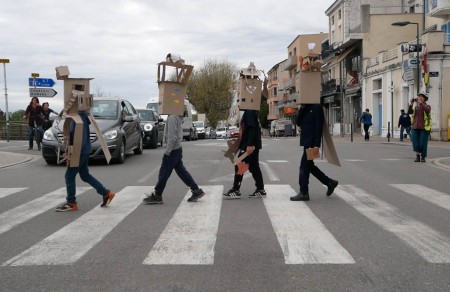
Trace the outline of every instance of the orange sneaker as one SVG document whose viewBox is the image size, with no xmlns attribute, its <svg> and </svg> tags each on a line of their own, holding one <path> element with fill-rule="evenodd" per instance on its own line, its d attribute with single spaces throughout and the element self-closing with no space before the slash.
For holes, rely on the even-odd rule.
<svg viewBox="0 0 450 292">
<path fill-rule="evenodd" d="M 108 206 L 113 199 L 115 195 L 115 193 L 111 191 L 110 191 L 104 196 L 103 197 L 103 201 L 101 205 L 100 206 L 100 207 L 104 207 Z"/>
<path fill-rule="evenodd" d="M 67 202 L 59 206 L 54 210 L 57 212 L 76 211 L 78 210 L 78 208 L 76 203 L 67 203 Z"/>
</svg>

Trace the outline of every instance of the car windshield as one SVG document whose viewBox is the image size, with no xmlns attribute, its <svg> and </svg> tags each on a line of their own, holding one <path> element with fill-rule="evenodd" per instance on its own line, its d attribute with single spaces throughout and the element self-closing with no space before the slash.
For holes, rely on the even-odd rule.
<svg viewBox="0 0 450 292">
<path fill-rule="evenodd" d="M 226 131 L 226 128 L 217 128 L 216 131 Z"/>
<path fill-rule="evenodd" d="M 145 111 L 137 110 L 139 117 L 142 121 L 154 121 L 155 119 L 154 115 L 152 111 Z"/>
<path fill-rule="evenodd" d="M 118 114 L 118 102 L 114 100 L 94 100 L 93 105 L 90 110 L 91 114 L 92 113 L 95 118 L 116 118 Z"/>
<path fill-rule="evenodd" d="M 200 122 L 196 121 L 198 122 L 193 122 L 194 127 L 199 128 L 200 127 L 204 127 L 204 122 Z"/>
</svg>

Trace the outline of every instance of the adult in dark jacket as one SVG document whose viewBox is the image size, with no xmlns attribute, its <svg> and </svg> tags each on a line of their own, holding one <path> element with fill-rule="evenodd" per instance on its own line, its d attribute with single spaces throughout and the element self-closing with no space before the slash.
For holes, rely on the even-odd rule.
<svg viewBox="0 0 450 292">
<path fill-rule="evenodd" d="M 291 201 L 310 201 L 309 192 L 309 178 L 311 174 L 317 178 L 323 184 L 328 187 L 326 195 L 329 196 L 333 193 L 338 184 L 338 181 L 332 179 L 327 176 L 315 165 L 313 160 L 307 160 L 306 149 L 313 148 L 315 153 L 318 154 L 320 149 L 323 129 L 323 123 L 324 119 L 323 114 L 323 107 L 319 104 L 302 104 L 297 114 L 296 123 L 300 128 L 300 146 L 304 147 L 303 155 L 301 159 L 299 174 L 299 179 L 300 191 L 297 195 L 290 198 Z"/>
<path fill-rule="evenodd" d="M 367 108 L 360 118 L 360 121 L 361 123 L 362 121 L 365 134 L 365 141 L 369 141 L 370 138 L 369 131 L 370 126 L 372 126 L 372 116 L 370 113 L 368 108 Z"/>
<path fill-rule="evenodd" d="M 39 99 L 36 97 L 32 97 L 30 104 L 27 107 L 25 113 L 24 118 L 28 118 L 28 130 L 29 146 L 28 150 L 33 150 L 33 144 L 34 128 L 36 123 L 37 133 L 40 137 L 36 137 L 37 141 L 42 141 L 43 129 L 43 109 L 39 103 Z M 37 142 L 38 150 L 41 150 L 40 142 Z"/>
<path fill-rule="evenodd" d="M 411 118 L 408 113 L 405 113 L 404 109 L 401 109 L 401 114 L 399 118 L 398 125 L 399 128 L 400 126 L 400 141 L 403 141 L 404 136 L 403 134 L 406 129 L 406 134 L 410 136 L 411 138 Z"/>
<path fill-rule="evenodd" d="M 413 149 L 416 153 L 416 157 L 415 162 L 426 162 L 428 141 L 432 125 L 431 120 L 431 106 L 426 103 L 428 100 L 428 95 L 425 93 L 419 93 L 416 99 L 412 100 L 409 106 L 408 110 L 408 114 L 411 114 L 412 132 L 412 139 Z M 416 106 L 414 106 L 414 102 L 416 102 Z"/>
<path fill-rule="evenodd" d="M 262 173 L 259 164 L 259 151 L 262 147 L 261 136 L 261 131 L 259 125 L 257 111 L 255 110 L 244 110 L 244 113 L 241 119 L 239 136 L 240 140 L 238 156 L 239 157 L 245 153 L 249 155 L 242 161 L 249 164 L 249 170 L 255 181 L 256 190 L 248 196 L 252 198 L 266 197 L 266 193 L 264 189 L 264 185 Z M 243 174 L 238 174 L 238 166 L 235 166 L 235 171 L 233 187 L 227 193 L 223 194 L 225 199 L 237 199 L 241 197 L 240 188 L 243 178 Z"/>
</svg>

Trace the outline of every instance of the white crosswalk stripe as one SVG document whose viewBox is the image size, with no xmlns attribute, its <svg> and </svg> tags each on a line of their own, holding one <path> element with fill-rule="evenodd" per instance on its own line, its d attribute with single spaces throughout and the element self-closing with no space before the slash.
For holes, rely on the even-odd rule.
<svg viewBox="0 0 450 292">
<path fill-rule="evenodd" d="M 418 221 L 403 213 L 397 208 L 358 188 L 352 185 L 341 185 L 335 191 L 336 194 L 362 214 L 377 224 L 385 230 L 393 233 L 405 243 L 411 247 L 423 258 L 430 263 L 450 263 L 450 239 L 431 227 Z"/>
<path fill-rule="evenodd" d="M 394 187 L 419 198 L 434 204 L 445 209 L 450 210 L 450 196 L 447 194 L 426 187 L 421 185 L 413 184 L 390 184 Z"/>
<path fill-rule="evenodd" d="M 339 243 L 314 214 L 304 202 L 290 202 L 289 196 L 295 196 L 296 192 L 288 185 L 266 185 L 267 198 L 263 199 L 264 204 L 266 208 L 285 258 L 285 264 L 351 264 L 355 262 L 351 255 Z"/>
<path fill-rule="evenodd" d="M 29 202 L 7 211 L 0 214 L 0 234 L 4 233 L 17 225 L 27 221 L 34 217 L 47 211 L 52 208 L 56 207 L 60 203 L 64 202 L 65 197 L 66 193 L 66 187 L 57 190 L 53 192 L 49 193 Z M 77 195 L 81 195 L 92 187 L 77 187 Z"/>
<path fill-rule="evenodd" d="M 65 265 L 74 263 L 84 255 L 96 244 L 103 238 L 127 216 L 141 203 L 142 195 L 150 187 L 134 186 L 129 186 L 117 193 L 112 204 L 106 208 L 102 208 L 98 206 L 80 217 L 71 223 L 20 254 L 5 262 L 2 266 L 41 265 Z"/>
<path fill-rule="evenodd" d="M 26 188 L 0 188 L 0 198 L 3 198 L 12 194 L 17 193 L 21 191 L 28 189 Z"/>
<path fill-rule="evenodd" d="M 214 262 L 214 250 L 219 222 L 222 200 L 223 186 L 200 186 L 207 195 L 196 203 L 187 203 L 187 198 L 191 196 L 191 191 L 187 193 L 184 199 L 180 204 L 174 215 L 142 264 L 149 265 L 165 265 L 169 264 L 178 265 L 212 265 Z"/>
</svg>

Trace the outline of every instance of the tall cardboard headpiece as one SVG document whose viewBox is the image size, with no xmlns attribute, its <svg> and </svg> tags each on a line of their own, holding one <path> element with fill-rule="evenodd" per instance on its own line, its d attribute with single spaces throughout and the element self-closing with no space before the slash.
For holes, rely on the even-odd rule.
<svg viewBox="0 0 450 292">
<path fill-rule="evenodd" d="M 237 103 L 241 111 L 246 109 L 253 110 L 260 110 L 262 85 L 262 81 L 258 78 L 262 71 L 257 70 L 253 62 L 252 61 L 249 66 L 240 70 L 240 76 L 238 84 L 237 97 Z"/>
<path fill-rule="evenodd" d="M 193 70 L 193 66 L 184 64 L 184 60 L 183 62 L 176 61 L 176 63 L 167 57 L 166 62 L 162 62 L 158 64 L 158 71 L 157 80 L 159 91 L 159 99 L 158 114 L 168 114 L 183 115 L 184 111 L 184 101 L 186 93 L 186 89 L 185 86 Z"/>
<path fill-rule="evenodd" d="M 308 43 L 308 48 L 309 50 L 307 55 L 299 57 L 300 67 L 300 71 L 297 75 L 296 80 L 296 87 L 298 95 L 297 100 L 297 104 L 311 104 L 320 103 L 321 93 L 321 68 L 323 64 L 320 53 L 316 47 L 316 43 Z"/>
</svg>

